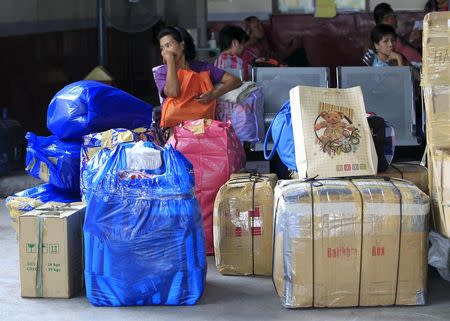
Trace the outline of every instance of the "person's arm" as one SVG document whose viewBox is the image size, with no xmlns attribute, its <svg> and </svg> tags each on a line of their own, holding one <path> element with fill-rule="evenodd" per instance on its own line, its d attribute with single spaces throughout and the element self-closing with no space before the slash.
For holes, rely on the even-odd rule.
<svg viewBox="0 0 450 321">
<path fill-rule="evenodd" d="M 269 43 L 277 53 L 278 59 L 283 60 L 287 59 L 288 58 L 296 51 L 302 48 L 302 42 L 300 36 L 295 36 L 287 47 L 280 44 L 277 42 L 272 42 L 270 38 L 268 39 Z"/>
<path fill-rule="evenodd" d="M 396 65 L 399 66 L 405 66 L 403 58 L 400 54 L 394 51 L 391 51 L 393 52 L 389 55 L 388 59 L 389 63 L 391 61 L 396 62 Z"/>
<path fill-rule="evenodd" d="M 418 29 L 413 29 L 408 38 L 408 43 L 415 49 L 419 51 L 420 51 L 422 44 L 422 31 Z"/>
<path fill-rule="evenodd" d="M 239 87 L 241 83 L 240 79 L 229 73 L 225 72 L 222 77 L 220 83 L 223 85 L 211 91 L 203 94 L 199 96 L 198 101 L 204 103 L 208 103 L 212 100 L 215 99 L 232 90 Z"/>
<path fill-rule="evenodd" d="M 163 60 L 166 65 L 167 69 L 166 80 L 164 88 L 164 94 L 168 97 L 177 98 L 180 94 L 180 86 L 177 73 L 174 54 L 166 51 L 163 55 Z"/>
</svg>

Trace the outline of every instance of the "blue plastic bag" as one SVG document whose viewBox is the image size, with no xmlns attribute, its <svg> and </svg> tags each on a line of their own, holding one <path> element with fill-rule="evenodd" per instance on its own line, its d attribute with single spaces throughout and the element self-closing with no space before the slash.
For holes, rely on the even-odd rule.
<svg viewBox="0 0 450 321">
<path fill-rule="evenodd" d="M 112 149 L 121 143 L 143 141 L 149 141 L 155 143 L 159 146 L 163 146 L 163 135 L 160 128 L 153 127 L 149 128 L 142 127 L 131 130 L 121 128 L 111 129 L 107 131 L 96 133 L 92 133 L 83 137 L 83 143 L 81 147 L 80 181 L 80 190 L 83 200 L 86 190 L 86 184 L 85 179 L 87 163 L 96 153 L 102 149 Z"/>
<path fill-rule="evenodd" d="M 102 131 L 114 128 L 121 128 L 132 129 L 144 126 L 150 126 L 152 121 L 152 106 L 137 98 L 121 90 L 99 82 L 83 80 L 78 82 L 73 83 L 65 87 L 54 96 L 49 105 L 47 115 L 47 126 L 50 131 L 62 139 L 81 139 L 82 136 L 90 133 Z"/>
<path fill-rule="evenodd" d="M 169 146 L 161 148 L 149 142 L 119 144 L 114 150 L 104 149 L 97 153 L 87 166 L 87 191 L 86 196 L 87 206 L 84 226 L 85 272 L 86 293 L 91 304 L 99 306 L 160 305 L 191 305 L 196 303 L 202 295 L 206 276 L 206 267 L 205 238 L 199 204 L 194 194 L 194 179 L 192 166 L 183 155 Z"/>
<path fill-rule="evenodd" d="M 296 165 L 294 143 L 292 124 L 290 108 L 290 102 L 288 99 L 282 106 L 270 125 L 265 137 L 264 146 L 264 156 L 266 160 L 270 160 L 273 156 L 275 152 L 277 152 L 282 162 L 292 171 L 297 171 Z M 274 145 L 269 155 L 267 149 L 271 135 Z"/>
<path fill-rule="evenodd" d="M 47 183 L 49 183 L 62 190 L 70 190 L 79 192 L 80 186 L 80 156 L 81 142 L 63 142 L 55 136 L 43 137 L 35 135 L 34 133 L 28 132 L 25 136 L 28 141 L 26 153 L 26 170 L 30 175 Z"/>
</svg>

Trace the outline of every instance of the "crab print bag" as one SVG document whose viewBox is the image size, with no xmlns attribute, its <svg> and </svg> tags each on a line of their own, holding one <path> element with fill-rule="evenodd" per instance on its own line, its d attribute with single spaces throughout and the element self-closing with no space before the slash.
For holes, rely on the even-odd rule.
<svg viewBox="0 0 450 321">
<path fill-rule="evenodd" d="M 338 177 L 376 175 L 377 171 L 377 155 L 367 120 L 363 97 L 360 87 L 345 89 L 334 89 L 298 86 L 290 90 L 291 111 L 297 169 L 300 177 Z"/>
</svg>

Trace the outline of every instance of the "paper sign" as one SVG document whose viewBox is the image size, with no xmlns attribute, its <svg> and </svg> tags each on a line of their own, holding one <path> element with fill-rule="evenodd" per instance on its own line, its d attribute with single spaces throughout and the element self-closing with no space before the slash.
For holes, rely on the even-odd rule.
<svg viewBox="0 0 450 321">
<path fill-rule="evenodd" d="M 316 0 L 316 4 L 315 17 L 320 18 L 331 18 L 336 16 L 336 4 L 335 0 Z"/>
</svg>

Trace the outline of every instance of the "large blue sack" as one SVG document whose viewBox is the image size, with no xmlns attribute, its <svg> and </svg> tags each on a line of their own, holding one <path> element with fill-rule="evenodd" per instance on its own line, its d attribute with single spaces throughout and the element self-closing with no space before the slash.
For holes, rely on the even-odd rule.
<svg viewBox="0 0 450 321">
<path fill-rule="evenodd" d="M 28 131 L 25 137 L 28 141 L 26 152 L 26 170 L 30 175 L 47 183 L 49 183 L 60 189 L 75 191 L 79 192 L 80 186 L 80 156 L 81 142 L 67 142 L 61 141 L 57 136 L 42 137 Z"/>
<path fill-rule="evenodd" d="M 113 128 L 121 128 L 132 129 L 144 126 L 150 126 L 152 121 L 152 106 L 137 98 L 121 90 L 99 82 L 83 80 L 71 84 L 65 87 L 54 96 L 49 105 L 47 115 L 47 126 L 50 131 L 62 139 L 78 139 L 87 134 L 107 130 Z"/>
<path fill-rule="evenodd" d="M 86 196 L 87 206 L 84 226 L 85 274 L 86 294 L 92 304 L 98 306 L 163 305 L 191 305 L 196 303 L 201 296 L 204 288 L 207 269 L 205 247 L 205 241 L 200 208 L 194 193 L 194 179 L 192 166 L 183 155 L 170 146 L 163 148 L 149 142 L 119 144 L 114 150 L 101 150 L 88 162 L 87 189 Z"/>
<path fill-rule="evenodd" d="M 264 146 L 264 156 L 266 160 L 270 160 L 274 155 L 275 152 L 277 152 L 282 162 L 292 171 L 297 171 L 296 165 L 293 133 L 290 106 L 290 102 L 288 99 L 282 106 L 270 125 L 265 137 Z M 269 155 L 268 154 L 268 143 L 270 139 L 271 135 L 274 145 Z"/>
</svg>

